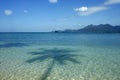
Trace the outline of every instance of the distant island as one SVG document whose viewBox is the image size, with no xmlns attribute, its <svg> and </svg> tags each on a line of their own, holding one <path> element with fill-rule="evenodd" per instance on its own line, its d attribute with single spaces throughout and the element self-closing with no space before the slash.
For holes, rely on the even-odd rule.
<svg viewBox="0 0 120 80">
<path fill-rule="evenodd" d="M 83 28 L 75 30 L 70 29 L 62 30 L 64 31 L 61 30 L 57 30 L 52 32 L 59 33 L 120 33 L 120 26 L 113 26 L 109 24 L 105 24 L 95 25 L 90 24 L 92 25 L 89 25 Z"/>
</svg>

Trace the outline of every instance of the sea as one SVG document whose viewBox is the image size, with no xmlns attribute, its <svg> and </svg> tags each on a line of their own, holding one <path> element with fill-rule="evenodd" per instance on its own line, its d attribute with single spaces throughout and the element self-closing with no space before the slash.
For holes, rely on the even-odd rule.
<svg viewBox="0 0 120 80">
<path fill-rule="evenodd" d="M 47 33 L 41 32 L 6 32 L 2 33 L 1 31 L 0 36 L 0 80 L 120 80 L 120 34 L 91 34 L 71 33 L 53 33 L 45 32 Z"/>
</svg>

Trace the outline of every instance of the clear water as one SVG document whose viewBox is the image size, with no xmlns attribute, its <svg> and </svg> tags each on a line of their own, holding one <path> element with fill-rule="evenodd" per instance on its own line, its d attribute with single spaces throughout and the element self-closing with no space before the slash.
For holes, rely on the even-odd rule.
<svg viewBox="0 0 120 80">
<path fill-rule="evenodd" d="M 0 80 L 120 80 L 120 34 L 83 34 L 63 33 L 0 33 Z"/>
</svg>

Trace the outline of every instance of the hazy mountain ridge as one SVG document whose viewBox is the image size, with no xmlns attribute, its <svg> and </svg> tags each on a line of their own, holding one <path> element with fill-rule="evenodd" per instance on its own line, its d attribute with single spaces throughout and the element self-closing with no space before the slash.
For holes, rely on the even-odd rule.
<svg viewBox="0 0 120 80">
<path fill-rule="evenodd" d="M 109 24 L 102 24 L 98 25 L 89 25 L 81 29 L 74 30 L 70 29 L 67 29 L 63 31 L 59 30 L 53 31 L 56 32 L 70 32 L 83 33 L 120 33 L 120 26 L 113 26 Z"/>
</svg>

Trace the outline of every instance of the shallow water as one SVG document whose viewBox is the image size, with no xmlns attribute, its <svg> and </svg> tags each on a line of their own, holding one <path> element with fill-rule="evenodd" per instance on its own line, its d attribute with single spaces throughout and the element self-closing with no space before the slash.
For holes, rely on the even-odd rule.
<svg viewBox="0 0 120 80">
<path fill-rule="evenodd" d="M 80 34 L 64 33 L 60 34 L 56 33 L 0 33 L 0 80 L 120 80 L 120 34 Z"/>
</svg>

